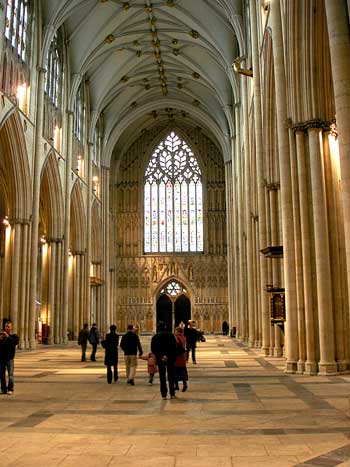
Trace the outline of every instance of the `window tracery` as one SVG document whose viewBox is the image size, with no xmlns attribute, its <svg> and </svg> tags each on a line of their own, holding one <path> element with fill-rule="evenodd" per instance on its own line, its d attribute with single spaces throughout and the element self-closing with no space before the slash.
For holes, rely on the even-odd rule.
<svg viewBox="0 0 350 467">
<path fill-rule="evenodd" d="M 203 210 L 202 175 L 196 158 L 187 143 L 179 137 L 172 131 L 159 145 L 152 155 L 145 173 L 144 182 L 144 252 L 203 252 Z"/>
<path fill-rule="evenodd" d="M 5 36 L 16 51 L 19 57 L 24 61 L 26 61 L 28 50 L 28 24 L 29 2 L 28 0 L 6 0 L 5 26 L 5 30 L 4 32 Z"/>
</svg>

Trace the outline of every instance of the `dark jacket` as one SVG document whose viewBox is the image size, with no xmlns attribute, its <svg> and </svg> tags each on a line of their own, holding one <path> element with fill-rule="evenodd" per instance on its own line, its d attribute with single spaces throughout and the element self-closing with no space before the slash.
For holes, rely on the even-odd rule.
<svg viewBox="0 0 350 467">
<path fill-rule="evenodd" d="M 175 337 L 172 333 L 165 331 L 161 331 L 154 335 L 151 342 L 151 351 L 155 354 L 157 361 L 157 365 L 162 361 L 162 357 L 166 356 L 168 357 L 168 361 L 174 363 L 176 356 L 176 341 Z"/>
<path fill-rule="evenodd" d="M 123 334 L 120 345 L 125 355 L 137 355 L 137 351 L 138 349 L 141 356 L 143 352 L 141 344 L 139 338 L 134 332 L 130 331 L 128 331 L 124 336 Z"/>
<path fill-rule="evenodd" d="M 194 328 L 192 328 L 186 327 L 184 331 L 185 337 L 186 337 L 187 345 L 188 348 L 195 347 L 196 347 L 197 338 L 198 338 L 197 330 Z"/>
<path fill-rule="evenodd" d="M 98 331 L 96 327 L 92 327 L 89 334 L 88 338 L 89 342 L 93 345 L 96 344 L 96 345 L 100 343 L 99 342 L 100 336 Z"/>
<path fill-rule="evenodd" d="M 0 341 L 0 360 L 6 361 L 9 360 L 13 360 L 15 356 L 16 348 L 19 342 L 19 337 L 15 334 L 11 334 L 6 338 Z"/>
<path fill-rule="evenodd" d="M 106 334 L 105 341 L 104 339 L 101 343 L 102 346 L 105 350 L 105 355 L 104 364 L 107 365 L 113 365 L 113 366 L 118 364 L 118 354 L 119 336 L 117 333 L 113 332 Z"/>
<path fill-rule="evenodd" d="M 81 329 L 79 333 L 78 342 L 79 345 L 86 344 L 88 342 L 90 331 L 87 329 Z"/>
</svg>

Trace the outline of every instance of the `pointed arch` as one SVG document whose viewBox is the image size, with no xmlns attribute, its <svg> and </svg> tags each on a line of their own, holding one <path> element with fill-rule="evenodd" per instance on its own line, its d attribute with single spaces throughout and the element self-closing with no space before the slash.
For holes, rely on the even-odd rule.
<svg viewBox="0 0 350 467">
<path fill-rule="evenodd" d="M 71 197 L 71 211 L 70 234 L 70 247 L 72 252 L 81 252 L 85 251 L 86 247 L 86 218 L 83 199 L 82 192 L 79 180 L 77 180 L 74 185 L 72 190 Z"/>
<path fill-rule="evenodd" d="M 47 238 L 62 238 L 64 226 L 63 207 L 63 201 L 62 184 L 57 161 L 54 153 L 50 152 L 47 158 L 42 170 L 40 190 L 40 221 L 44 227 L 44 232 Z"/>
<path fill-rule="evenodd" d="M 0 184 L 2 193 L 6 207 L 6 214 L 11 219 L 27 220 L 30 218 L 32 202 L 31 181 L 31 177 L 24 134 L 19 114 L 16 110 L 4 122 L 0 129 Z"/>
</svg>

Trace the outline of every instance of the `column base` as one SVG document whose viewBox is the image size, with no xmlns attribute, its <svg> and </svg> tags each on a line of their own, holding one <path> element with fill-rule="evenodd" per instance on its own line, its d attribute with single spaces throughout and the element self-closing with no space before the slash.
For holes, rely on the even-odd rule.
<svg viewBox="0 0 350 467">
<path fill-rule="evenodd" d="M 274 348 L 273 351 L 273 356 L 276 357 L 281 357 L 282 355 L 282 349 L 280 348 Z"/>
<path fill-rule="evenodd" d="M 248 341 L 248 347 L 250 348 L 254 348 L 254 341 Z"/>
<path fill-rule="evenodd" d="M 37 347 L 37 341 L 35 340 L 29 340 L 29 349 L 31 350 L 35 350 Z"/>
<path fill-rule="evenodd" d="M 345 360 L 339 360 L 341 361 L 337 361 L 337 370 L 339 373 L 343 373 L 348 372 L 348 368 L 349 362 Z"/>
<path fill-rule="evenodd" d="M 318 368 L 319 371 L 318 372 L 319 375 L 336 375 L 337 373 L 337 365 L 334 361 L 333 363 L 319 363 Z"/>
<path fill-rule="evenodd" d="M 295 374 L 297 371 L 297 362 L 289 361 L 287 361 L 286 364 L 284 372 L 290 374 Z"/>
<path fill-rule="evenodd" d="M 271 355 L 269 347 L 262 347 L 261 349 L 263 353 L 263 356 L 271 356 L 272 354 Z"/>
<path fill-rule="evenodd" d="M 303 361 L 298 361 L 297 366 L 297 374 L 304 374 L 305 370 L 305 362 Z"/>
<path fill-rule="evenodd" d="M 48 345 L 53 345 L 54 344 L 54 340 L 52 336 L 51 335 L 48 339 Z"/>
<path fill-rule="evenodd" d="M 315 362 L 306 362 L 305 365 L 305 369 L 304 374 L 308 375 L 313 376 L 317 375 L 317 363 Z"/>
</svg>

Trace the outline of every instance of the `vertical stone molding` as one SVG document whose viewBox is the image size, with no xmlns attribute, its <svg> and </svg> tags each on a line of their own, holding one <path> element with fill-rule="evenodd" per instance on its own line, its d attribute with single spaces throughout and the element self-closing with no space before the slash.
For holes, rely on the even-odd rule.
<svg viewBox="0 0 350 467">
<path fill-rule="evenodd" d="M 328 226 L 323 158 L 322 143 L 322 132 L 320 128 L 308 128 L 312 193 L 314 237 L 316 269 L 317 281 L 317 303 L 319 327 L 320 358 L 319 367 L 320 374 L 334 374 L 336 371 L 334 341 L 334 322 L 332 296 L 332 287 L 328 233 Z"/>
<path fill-rule="evenodd" d="M 305 317 L 306 351 L 305 373 L 310 374 L 316 374 L 317 368 L 315 349 L 315 320 L 313 303 L 312 284 L 312 269 L 311 260 L 312 240 L 310 228 L 310 215 L 307 170 L 305 158 L 305 137 L 303 131 L 296 131 L 296 150 L 298 177 L 299 196 L 300 206 L 300 223 L 302 254 L 303 284 L 304 297 Z"/>
<path fill-rule="evenodd" d="M 45 70 L 41 68 L 38 71 L 38 79 L 36 99 L 36 123 L 35 127 L 34 156 L 33 187 L 32 220 L 31 247 L 30 292 L 30 304 L 29 327 L 29 344 L 30 348 L 35 349 L 36 345 L 35 335 L 36 317 L 36 303 L 37 281 L 37 264 L 39 224 L 40 183 L 41 157 L 42 146 L 41 145 L 43 130 L 44 98 Z"/>
<path fill-rule="evenodd" d="M 350 59 L 349 61 L 350 51 L 349 14 L 345 1 L 325 1 L 326 14 L 331 58 L 336 114 L 336 121 L 338 130 L 340 161 L 342 193 L 345 217 L 344 219 L 348 288 L 348 296 L 350 296 L 350 191 L 350 156 L 349 158 L 350 147 Z"/>
<path fill-rule="evenodd" d="M 65 172 L 65 207 L 64 230 L 63 263 L 64 261 L 63 272 L 63 296 L 62 319 L 62 335 L 63 343 L 67 343 L 68 319 L 68 287 L 69 265 L 69 249 L 70 227 L 70 215 L 71 193 L 71 178 L 72 144 L 73 120 L 73 114 L 71 111 L 67 111 L 68 122 L 67 127 L 67 148 Z"/>
<path fill-rule="evenodd" d="M 281 192 L 281 206 L 283 238 L 284 260 L 284 270 L 286 301 L 286 311 L 287 315 L 286 328 L 286 372 L 295 372 L 297 368 L 297 362 L 299 358 L 298 351 L 297 307 L 296 298 L 295 259 L 293 213 L 291 177 L 288 132 L 286 128 L 287 115 L 286 100 L 286 82 L 281 17 L 281 8 L 279 0 L 275 0 L 271 3 L 270 10 L 270 21 L 272 32 L 273 53 L 275 78 L 276 105 L 278 140 L 278 150 L 280 174 Z"/>
</svg>

